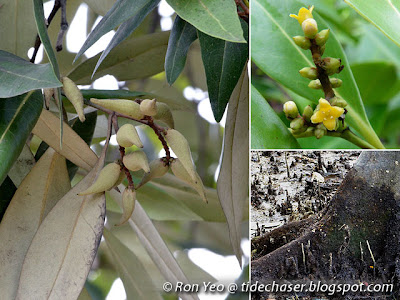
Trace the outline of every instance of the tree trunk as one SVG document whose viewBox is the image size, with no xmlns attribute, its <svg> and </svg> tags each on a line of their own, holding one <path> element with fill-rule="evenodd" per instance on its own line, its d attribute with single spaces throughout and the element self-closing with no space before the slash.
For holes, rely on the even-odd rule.
<svg viewBox="0 0 400 300">
<path fill-rule="evenodd" d="M 327 282 L 333 280 L 344 282 L 385 283 L 394 283 L 393 292 L 362 294 L 369 297 L 364 299 L 390 299 L 384 297 L 388 295 L 399 295 L 400 259 L 400 152 L 392 151 L 365 151 L 360 156 L 353 168 L 346 176 L 327 209 L 319 215 L 303 221 L 290 223 L 252 241 L 253 251 L 258 252 L 264 251 L 265 255 L 252 261 L 252 282 L 267 282 L 283 280 L 319 280 Z M 330 299 L 361 299 L 354 294 L 349 293 L 345 296 L 339 295 Z M 296 293 L 297 296 L 327 295 L 326 293 L 302 294 Z M 260 294 L 254 293 L 252 299 L 259 299 Z M 260 293 L 264 298 L 269 293 Z M 289 293 L 280 295 L 295 295 Z"/>
</svg>

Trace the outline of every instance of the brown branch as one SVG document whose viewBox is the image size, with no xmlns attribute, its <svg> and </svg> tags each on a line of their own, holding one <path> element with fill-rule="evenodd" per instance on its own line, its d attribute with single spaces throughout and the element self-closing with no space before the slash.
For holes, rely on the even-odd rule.
<svg viewBox="0 0 400 300">
<path fill-rule="evenodd" d="M 56 45 L 56 49 L 58 52 L 62 50 L 63 48 L 63 39 L 66 32 L 68 28 L 68 24 L 66 16 L 66 1 L 68 0 L 58 0 L 60 1 L 61 9 L 61 19 L 60 30 L 58 34 Z"/>
<path fill-rule="evenodd" d="M 322 86 L 324 92 L 324 96 L 326 100 L 329 100 L 336 96 L 334 92 L 328 76 L 326 72 L 322 67 L 323 61 L 322 63 L 321 47 L 316 44 L 315 39 L 310 39 L 311 43 L 311 48 L 310 48 L 312 55 L 313 61 L 317 69 L 318 77 Z"/>
</svg>

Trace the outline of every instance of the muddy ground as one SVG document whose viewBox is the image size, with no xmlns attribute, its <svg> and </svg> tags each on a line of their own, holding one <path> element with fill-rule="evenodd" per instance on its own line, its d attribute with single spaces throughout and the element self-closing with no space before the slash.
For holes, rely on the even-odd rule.
<svg viewBox="0 0 400 300">
<path fill-rule="evenodd" d="M 251 236 L 255 237 L 289 222 L 307 218 L 325 208 L 345 176 L 352 167 L 359 155 L 360 151 L 252 151 L 251 158 Z"/>
</svg>

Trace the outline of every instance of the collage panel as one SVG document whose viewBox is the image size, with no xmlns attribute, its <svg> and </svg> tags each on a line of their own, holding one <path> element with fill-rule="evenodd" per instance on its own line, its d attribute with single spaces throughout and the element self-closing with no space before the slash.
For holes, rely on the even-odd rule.
<svg viewBox="0 0 400 300">
<path fill-rule="evenodd" d="M 376 149 L 391 148 L 396 149 L 400 147 L 399 86 L 399 74 L 400 40 L 397 33 L 393 30 L 399 22 L 398 15 L 398 5 L 391 1 L 355 0 L 338 1 L 324 0 L 301 1 L 295 0 L 253 0 L 251 19 L 251 59 L 252 63 L 251 94 L 251 149 Z"/>
<path fill-rule="evenodd" d="M 337 151 L 332 150 L 296 151 L 283 151 L 251 150 L 251 157 L 251 269 L 251 283 L 255 287 L 251 295 L 251 300 L 266 299 L 284 300 L 291 299 L 315 300 L 320 299 L 397 299 L 399 292 L 400 222 L 399 218 L 400 182 L 400 151 Z"/>
</svg>

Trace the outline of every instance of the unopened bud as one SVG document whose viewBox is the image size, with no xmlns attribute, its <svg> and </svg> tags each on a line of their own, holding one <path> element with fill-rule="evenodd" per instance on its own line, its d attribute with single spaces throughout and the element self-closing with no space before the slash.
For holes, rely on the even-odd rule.
<svg viewBox="0 0 400 300">
<path fill-rule="evenodd" d="M 120 165 L 116 163 L 111 163 L 107 165 L 100 171 L 98 176 L 95 182 L 87 189 L 79 194 L 80 195 L 85 195 L 103 192 L 109 190 L 115 186 L 120 177 Z"/>
<path fill-rule="evenodd" d="M 336 96 L 332 99 L 331 100 L 331 106 L 336 106 L 340 107 L 345 108 L 348 104 L 344 99 Z"/>
<path fill-rule="evenodd" d="M 139 150 L 128 154 L 124 156 L 123 161 L 125 167 L 131 171 L 137 171 L 141 169 L 143 169 L 147 174 L 150 170 L 146 154 L 143 151 Z"/>
<path fill-rule="evenodd" d="M 174 120 L 170 109 L 168 105 L 164 103 L 158 102 L 156 103 L 157 109 L 157 113 L 153 118 L 162 122 L 169 126 L 170 128 L 174 128 Z"/>
<path fill-rule="evenodd" d="M 83 107 L 84 103 L 82 94 L 79 89 L 73 81 L 67 77 L 63 77 L 62 79 L 64 92 L 69 101 L 71 102 L 75 109 L 81 122 L 85 121 L 84 109 Z"/>
<path fill-rule="evenodd" d="M 314 20 L 316 19 L 308 18 L 310 19 L 306 19 L 302 24 L 302 28 L 305 35 L 307 37 L 311 39 L 313 39 L 316 35 L 318 33 L 318 29 L 317 22 Z"/>
<path fill-rule="evenodd" d="M 179 159 L 182 164 L 194 182 L 197 180 L 196 173 L 193 162 L 189 145 L 186 139 L 179 131 L 172 129 L 168 129 L 166 135 L 165 133 L 165 138 L 168 143 L 170 147 Z"/>
<path fill-rule="evenodd" d="M 293 39 L 296 45 L 300 47 L 305 50 L 306 50 L 310 49 L 311 45 L 311 43 L 309 39 L 303 36 L 294 36 Z"/>
<path fill-rule="evenodd" d="M 322 46 L 326 43 L 329 37 L 330 30 L 329 29 L 325 29 L 320 32 L 315 36 L 315 40 L 317 45 Z"/>
<path fill-rule="evenodd" d="M 135 119 L 142 119 L 144 116 L 140 109 L 140 105 L 137 103 L 131 100 L 121 99 L 114 99 L 116 100 L 108 99 L 99 99 L 91 98 L 90 100 L 91 102 L 100 106 L 107 109 L 123 114 L 127 115 Z"/>
<path fill-rule="evenodd" d="M 158 178 L 164 176 L 168 171 L 169 167 L 165 163 L 163 159 L 158 158 L 150 162 L 149 166 L 150 170 L 150 172 L 144 174 L 144 175 L 140 183 L 137 187 L 138 188 L 142 186 L 149 181 L 155 178 Z"/>
<path fill-rule="evenodd" d="M 322 89 L 322 86 L 319 79 L 314 80 L 310 81 L 310 83 L 308 85 L 309 88 L 316 89 Z"/>
<path fill-rule="evenodd" d="M 322 129 L 316 128 L 314 132 L 315 137 L 318 139 L 322 138 L 326 133 L 326 131 Z"/>
<path fill-rule="evenodd" d="M 314 113 L 314 111 L 310 105 L 307 105 L 304 109 L 303 114 L 303 118 L 308 122 L 310 122 L 311 117 Z"/>
<path fill-rule="evenodd" d="M 322 62 L 322 68 L 326 70 L 327 74 L 328 75 L 332 75 L 336 73 L 339 73 L 343 68 L 343 66 L 341 66 L 341 59 L 332 58 L 330 57 L 326 57 L 328 58 L 324 58 Z"/>
<path fill-rule="evenodd" d="M 295 119 L 290 122 L 290 128 L 293 130 L 299 130 L 304 127 L 304 119 L 300 117 Z"/>
<path fill-rule="evenodd" d="M 330 78 L 330 82 L 332 86 L 332 88 L 337 88 L 341 87 L 342 83 L 342 80 L 337 78 Z"/>
<path fill-rule="evenodd" d="M 283 110 L 285 114 L 288 119 L 292 119 L 297 118 L 299 114 L 297 106 L 295 102 L 291 101 L 288 101 L 284 103 Z"/>
<path fill-rule="evenodd" d="M 174 175 L 178 178 L 182 180 L 190 185 L 196 190 L 203 200 L 204 202 L 208 203 L 208 201 L 205 194 L 205 189 L 201 179 L 197 173 L 198 172 L 195 172 L 195 176 L 196 180 L 194 182 L 191 177 L 182 163 L 178 157 L 178 159 L 174 159 L 172 163 L 171 164 L 171 169 Z"/>
<path fill-rule="evenodd" d="M 130 218 L 131 217 L 135 207 L 136 199 L 136 194 L 135 190 L 128 188 L 126 188 L 123 193 L 122 196 L 122 205 L 123 213 L 121 217 L 120 222 L 116 225 L 119 226 L 125 224 Z"/>
<path fill-rule="evenodd" d="M 121 147 L 130 147 L 134 145 L 140 148 L 144 148 L 142 143 L 135 127 L 131 124 L 126 124 L 119 128 L 119 129 L 116 136 L 117 142 Z"/>
<path fill-rule="evenodd" d="M 318 78 L 318 73 L 316 68 L 306 67 L 305 67 L 300 70 L 299 71 L 300 75 L 303 77 L 313 80 Z"/>
<path fill-rule="evenodd" d="M 156 99 L 151 99 L 153 100 L 148 99 L 144 99 L 140 104 L 140 109 L 143 114 L 149 116 L 154 116 L 157 114 L 157 110 Z"/>
</svg>

